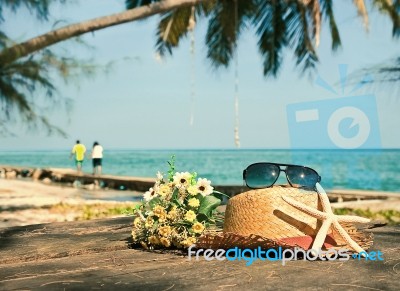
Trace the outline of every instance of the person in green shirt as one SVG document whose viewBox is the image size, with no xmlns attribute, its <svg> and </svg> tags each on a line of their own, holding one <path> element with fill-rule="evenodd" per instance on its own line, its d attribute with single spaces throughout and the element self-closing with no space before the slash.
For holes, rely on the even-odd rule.
<svg viewBox="0 0 400 291">
<path fill-rule="evenodd" d="M 82 171 L 82 165 L 84 160 L 86 149 L 85 145 L 80 143 L 79 139 L 78 141 L 77 139 L 76 143 L 73 148 L 70 155 L 70 158 L 75 155 L 75 161 L 78 173 L 81 173 Z"/>
</svg>

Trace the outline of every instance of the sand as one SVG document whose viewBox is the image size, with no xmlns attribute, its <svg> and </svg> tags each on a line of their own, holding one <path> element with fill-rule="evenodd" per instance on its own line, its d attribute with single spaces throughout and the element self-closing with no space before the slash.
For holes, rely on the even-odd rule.
<svg viewBox="0 0 400 291">
<path fill-rule="evenodd" d="M 120 196 L 116 197 L 118 201 L 113 201 L 111 197 L 105 197 L 110 194 L 105 191 L 92 191 L 90 192 L 70 187 L 48 185 L 38 182 L 19 180 L 12 180 L 0 179 L 0 227 L 21 226 L 25 225 L 77 220 L 81 215 L 82 205 L 101 205 L 106 204 L 111 206 L 124 204 L 124 201 L 132 201 L 132 193 L 122 193 L 126 196 Z M 64 208 L 65 205 L 72 206 L 76 205 L 78 207 L 72 207 Z M 116 192 L 110 192 L 112 195 Z"/>
<path fill-rule="evenodd" d="M 35 182 L 31 180 L 11 179 L 0 179 L 0 228 L 7 227 L 24 225 L 89 219 L 105 217 L 106 214 L 108 217 L 122 216 L 107 212 L 109 208 L 133 207 L 134 197 L 141 199 L 141 193 L 130 191 L 104 190 L 95 190 L 79 189 L 61 185 L 45 184 L 42 182 Z M 369 200 L 332 203 L 332 208 L 369 209 L 372 211 L 389 210 L 388 209 L 400 211 L 400 199 L 391 197 L 386 200 Z"/>
</svg>

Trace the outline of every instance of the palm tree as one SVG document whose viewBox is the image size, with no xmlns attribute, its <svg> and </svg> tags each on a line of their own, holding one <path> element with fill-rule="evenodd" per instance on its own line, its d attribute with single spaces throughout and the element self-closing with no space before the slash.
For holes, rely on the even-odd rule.
<svg viewBox="0 0 400 291">
<path fill-rule="evenodd" d="M 319 36 L 322 23 L 328 21 L 332 42 L 332 50 L 338 49 L 341 45 L 341 41 L 333 10 L 333 0 L 212 0 L 196 5 L 196 18 L 208 17 L 208 27 L 206 37 L 206 45 L 208 49 L 207 57 L 214 66 L 228 66 L 233 57 L 241 32 L 246 28 L 253 29 L 258 38 L 258 49 L 263 58 L 263 73 L 266 77 L 271 76 L 275 78 L 278 74 L 283 58 L 283 51 L 287 48 L 293 51 L 298 66 L 301 72 L 314 69 L 318 59 L 316 48 L 319 43 Z M 160 55 L 172 54 L 172 50 L 179 45 L 180 40 L 187 35 L 190 17 L 190 7 L 181 7 L 162 14 L 158 26 L 156 48 Z M 400 34 L 400 0 L 393 1 L 381 0 L 372 0 L 372 7 L 389 16 L 393 24 L 392 36 L 397 38 Z M 355 0 L 354 3 L 359 15 L 362 17 L 365 27 L 368 28 L 368 15 L 364 0 Z M 154 1 L 126 0 L 126 5 L 128 9 L 134 8 Z"/>
<path fill-rule="evenodd" d="M 11 11 L 16 12 L 21 6 L 27 8 L 27 10 L 31 12 L 32 13 L 36 13 L 36 17 L 40 20 L 47 20 L 49 13 L 49 5 L 53 2 L 57 2 L 64 3 L 67 1 L 65 0 L 2 0 L 0 6 L 0 22 L 4 21 L 3 14 L 3 8 L 5 7 L 10 9 Z"/>
<path fill-rule="evenodd" d="M 45 115 L 51 109 L 69 108 L 70 100 L 58 94 L 57 88 L 53 84 L 53 75 L 57 74 L 66 81 L 78 73 L 83 73 L 87 76 L 93 75 L 97 68 L 90 62 L 79 60 L 73 58 L 61 57 L 52 53 L 49 49 L 45 49 L 36 55 L 8 64 L 3 65 L 0 71 L 0 110 L 2 114 L 0 116 L 0 134 L 12 134 L 7 128 L 7 124 L 11 122 L 21 121 L 32 129 L 38 127 L 46 129 L 49 134 L 56 133 L 62 136 L 66 136 L 65 132 L 58 127 L 51 124 Z"/>
<path fill-rule="evenodd" d="M 271 75 L 276 76 L 282 59 L 282 50 L 288 47 L 294 50 L 298 65 L 304 70 L 314 67 L 318 59 L 315 50 L 319 43 L 319 35 L 321 28 L 321 22 L 328 21 L 330 28 L 332 40 L 332 49 L 336 49 L 341 45 L 339 32 L 335 20 L 333 10 L 333 0 L 161 0 L 126 0 L 127 11 L 74 24 L 55 30 L 14 46 L 3 49 L 0 53 L 0 64 L 11 63 L 16 60 L 59 42 L 90 32 L 148 17 L 157 14 L 162 15 L 158 28 L 158 35 L 157 48 L 160 54 L 171 53 L 173 47 L 178 46 L 181 39 L 187 35 L 189 24 L 191 5 L 196 6 L 196 18 L 208 17 L 208 27 L 206 39 L 206 44 L 208 48 L 208 57 L 212 64 L 227 66 L 232 58 L 233 52 L 242 30 L 246 27 L 254 28 L 259 39 L 258 44 L 260 52 L 264 58 L 264 75 Z M 372 7 L 389 16 L 393 24 L 393 36 L 397 38 L 400 34 L 400 0 L 391 1 L 387 0 L 371 0 Z M 28 7 L 36 2 L 42 3 L 37 12 L 42 18 L 46 18 L 46 11 L 49 0 L 5 0 L 5 4 L 24 2 Z M 354 4 L 368 27 L 368 15 L 364 0 L 353 0 Z"/>
<path fill-rule="evenodd" d="M 400 81 L 400 57 L 397 57 L 386 62 L 373 67 L 367 68 L 363 72 L 369 73 L 375 76 L 377 82 L 384 83 L 396 83 Z"/>
<path fill-rule="evenodd" d="M 109 27 L 141 19 L 157 14 L 162 13 L 181 6 L 194 5 L 204 0 L 163 0 L 149 5 L 141 6 L 137 8 L 122 12 L 93 19 L 79 23 L 66 26 L 56 30 L 54 30 L 19 44 L 3 49 L 0 53 L 0 65 L 11 63 L 21 58 L 54 44 L 86 33 L 95 31 Z"/>
<path fill-rule="evenodd" d="M 322 23 L 326 21 L 330 28 L 333 51 L 341 46 L 340 36 L 333 12 L 333 0 L 162 0 L 126 0 L 127 11 L 78 23 L 61 28 L 12 46 L 7 46 L 4 35 L 0 34 L 0 42 L 3 46 L 0 52 L 0 87 L 0 98 L 3 104 L 2 111 L 14 105 L 29 123 L 32 119 L 28 116 L 37 116 L 27 109 L 26 95 L 16 89 L 21 76 L 32 83 L 21 85 L 27 88 L 35 88 L 34 84 L 39 84 L 50 90 L 54 90 L 49 83 L 44 83 L 43 74 L 46 70 L 46 63 L 35 67 L 38 73 L 21 75 L 19 71 L 24 67 L 21 59 L 56 43 L 90 32 L 116 25 L 145 18 L 152 15 L 162 14 L 158 26 L 156 48 L 160 55 L 171 54 L 173 50 L 187 34 L 192 25 L 190 21 L 203 19 L 209 22 L 206 36 L 207 56 L 214 66 L 228 66 L 233 56 L 242 31 L 246 28 L 253 29 L 258 38 L 258 47 L 263 59 L 263 73 L 266 77 L 278 75 L 283 59 L 283 51 L 288 48 L 294 52 L 296 63 L 301 72 L 314 70 L 318 59 L 316 48 L 319 43 L 319 36 Z M 389 16 L 393 24 L 392 37 L 400 36 L 400 0 L 371 0 L 372 7 Z M 36 7 L 36 12 L 39 18 L 46 19 L 48 4 L 54 0 L 4 0 L 0 5 L 0 18 L 1 16 L 1 5 L 7 5 L 12 8 L 23 4 L 29 7 Z M 362 18 L 366 27 L 368 27 L 368 15 L 364 0 L 354 0 L 355 7 Z M 14 90 L 9 91 L 7 86 L 13 85 Z M 193 16 L 191 6 L 195 6 L 194 14 Z M 10 74 L 16 74 L 14 79 Z M 35 59 L 28 59 L 31 63 Z"/>
<path fill-rule="evenodd" d="M 48 134 L 57 133 L 65 137 L 65 132 L 50 123 L 43 112 L 43 108 L 39 107 L 37 103 L 51 103 L 58 106 L 62 105 L 68 106 L 69 100 L 61 97 L 52 82 L 52 73 L 56 72 L 66 80 L 77 71 L 84 72 L 86 76 L 93 74 L 96 68 L 93 64 L 71 58 L 61 57 L 46 49 L 51 44 L 83 34 L 89 31 L 94 31 L 106 27 L 119 24 L 149 16 L 169 9 L 181 5 L 196 3 L 200 0 L 170 0 L 147 7 L 143 7 L 65 27 L 27 41 L 21 44 L 15 44 L 0 30 L 0 134 L 11 134 L 6 125 L 14 121 L 20 121 L 32 128 L 38 127 L 46 129 Z M 6 0 L 0 4 L 0 24 L 3 20 L 2 5 L 14 11 L 21 6 L 24 5 L 32 11 L 36 12 L 38 19 L 46 20 L 48 16 L 48 9 L 50 2 L 58 1 L 56 0 Z M 43 96 L 45 100 L 39 100 L 38 96 Z M 63 3 L 65 0 L 58 0 Z"/>
<path fill-rule="evenodd" d="M 400 56 L 387 60 L 381 63 L 357 70 L 349 76 L 349 81 L 355 84 L 369 85 L 369 87 L 375 88 L 386 87 L 389 93 L 396 94 L 400 93 L 400 90 L 398 84 L 400 81 Z"/>
</svg>

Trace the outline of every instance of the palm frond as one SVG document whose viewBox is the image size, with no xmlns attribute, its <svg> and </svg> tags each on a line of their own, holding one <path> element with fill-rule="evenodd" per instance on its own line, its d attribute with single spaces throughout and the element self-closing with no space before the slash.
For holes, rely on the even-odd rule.
<svg viewBox="0 0 400 291">
<path fill-rule="evenodd" d="M 318 58 L 314 47 L 312 39 L 312 35 L 310 36 L 308 19 L 307 18 L 307 8 L 304 4 L 297 1 L 293 1 L 295 2 L 291 2 L 287 17 L 288 27 L 288 33 L 289 45 L 294 48 L 296 59 L 296 66 L 299 66 L 301 68 L 301 72 L 304 73 L 307 71 L 315 69 L 316 63 L 318 62 Z"/>
<path fill-rule="evenodd" d="M 24 7 L 32 13 L 36 13 L 36 17 L 40 20 L 47 20 L 49 13 L 49 5 L 55 2 L 66 3 L 66 0 L 2 0 L 0 3 L 0 22 L 4 21 L 3 12 L 3 8 L 6 7 L 10 9 L 14 14 L 19 8 Z"/>
<path fill-rule="evenodd" d="M 336 22 L 333 11 L 333 0 L 320 0 L 321 4 L 322 17 L 327 19 L 329 23 L 329 25 L 331 37 L 332 42 L 331 47 L 333 51 L 336 51 L 340 46 L 341 48 L 341 40 L 339 31 Z"/>
<path fill-rule="evenodd" d="M 247 27 L 246 22 L 256 9 L 255 1 L 247 0 L 220 0 L 215 5 L 213 10 L 210 15 L 206 37 L 206 44 L 208 48 L 207 56 L 210 60 L 212 65 L 216 67 L 221 65 L 225 67 L 229 65 L 229 62 L 232 58 L 234 50 L 236 47 L 240 32 Z"/>
<path fill-rule="evenodd" d="M 5 49 L 3 48 L 7 47 L 8 43 L 9 43 L 9 39 L 5 33 L 1 31 L 0 32 L 0 49 Z"/>
<path fill-rule="evenodd" d="M 362 71 L 363 74 L 370 74 L 373 76 L 374 82 L 379 83 L 388 83 L 399 82 L 400 80 L 400 57 L 398 57 L 385 62 L 385 63 L 370 67 L 363 70 Z"/>
<path fill-rule="evenodd" d="M 258 44 L 259 50 L 264 59 L 263 64 L 263 70 L 264 76 L 271 76 L 276 77 L 277 75 L 283 59 L 282 50 L 287 44 L 286 33 L 287 29 L 285 12 L 287 7 L 283 1 L 276 1 L 276 3 L 272 3 L 264 0 L 260 5 L 257 13 L 256 13 L 253 21 L 256 27 L 256 33 L 259 37 Z"/>
<path fill-rule="evenodd" d="M 0 98 L 6 119 L 11 117 L 11 111 L 15 108 L 20 112 L 22 116 L 30 116 L 33 111 L 25 95 L 17 90 L 14 83 L 13 83 L 8 80 L 0 79 Z"/>
<path fill-rule="evenodd" d="M 399 86 L 397 85 L 400 81 L 400 56 L 393 58 L 385 61 L 385 62 L 361 69 L 359 69 L 353 73 L 348 77 L 348 84 L 356 85 L 361 88 L 360 84 L 361 85 L 368 85 L 364 87 L 370 94 L 371 90 L 383 89 L 390 95 L 399 96 L 400 92 Z"/>
<path fill-rule="evenodd" d="M 8 130 L 4 130 L 7 123 L 19 122 L 20 121 L 29 129 L 45 129 L 49 135 L 55 133 L 65 137 L 67 135 L 56 126 L 52 125 L 45 116 L 46 112 L 64 108 L 68 111 L 70 107 L 70 100 L 60 95 L 55 86 L 53 76 L 57 74 L 62 77 L 65 81 L 69 81 L 73 77 L 84 72 L 85 76 L 97 70 L 97 67 L 90 62 L 79 60 L 70 57 L 58 56 L 49 50 L 45 50 L 39 54 L 5 65 L 0 65 L 0 134 L 4 134 Z"/>
<path fill-rule="evenodd" d="M 215 7 L 215 6 L 218 1 L 219 0 L 211 0 L 203 2 L 202 2 L 196 6 L 196 15 L 199 17 L 204 16 L 208 16 L 212 11 Z"/>
<path fill-rule="evenodd" d="M 357 11 L 359 16 L 362 17 L 364 26 L 366 30 L 368 30 L 369 24 L 369 19 L 367 10 L 365 5 L 365 1 L 363 0 L 353 0 L 355 7 L 356 5 Z"/>
<path fill-rule="evenodd" d="M 172 54 L 172 48 L 178 46 L 181 39 L 187 35 L 188 30 L 189 20 L 191 16 L 191 7 L 182 7 L 166 13 L 161 16 L 161 20 L 158 25 L 157 34 L 156 51 L 162 56 L 166 55 L 166 53 Z"/>
<path fill-rule="evenodd" d="M 400 35 L 400 1 L 398 0 L 394 1 L 384 0 L 374 0 L 373 3 L 379 10 L 381 12 L 387 14 L 390 18 L 392 22 L 393 26 L 392 31 L 392 36 L 395 37 L 399 37 Z"/>
<path fill-rule="evenodd" d="M 311 20 L 312 37 L 315 38 L 315 44 L 317 48 L 319 45 L 320 40 L 321 22 L 321 16 L 320 5 L 319 0 L 311 0 L 307 6 L 308 6 L 308 11 L 309 17 Z"/>
<path fill-rule="evenodd" d="M 155 2 L 159 2 L 161 0 L 125 0 L 125 5 L 126 9 L 131 9 L 136 8 L 142 6 L 148 5 Z"/>
</svg>

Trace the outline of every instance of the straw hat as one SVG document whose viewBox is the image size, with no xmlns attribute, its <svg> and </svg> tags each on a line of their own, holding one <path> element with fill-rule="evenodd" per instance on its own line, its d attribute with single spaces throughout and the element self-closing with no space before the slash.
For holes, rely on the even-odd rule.
<svg viewBox="0 0 400 291">
<path fill-rule="evenodd" d="M 284 248 L 292 248 L 296 246 L 306 249 L 310 249 L 314 238 L 321 225 L 321 221 L 304 213 L 285 202 L 281 196 L 289 197 L 308 206 L 321 210 L 322 207 L 316 192 L 296 188 L 280 186 L 274 186 L 274 187 L 249 191 L 238 195 L 229 200 L 226 209 L 223 231 L 210 231 L 200 237 L 196 244 L 197 248 L 227 249 L 233 247 L 251 248 L 259 246 L 266 248 L 276 247 L 280 246 Z M 359 244 L 362 248 L 367 249 L 372 245 L 372 235 L 358 231 L 354 225 L 341 223 L 343 227 L 349 234 L 352 239 Z M 346 245 L 346 242 L 333 231 L 327 237 L 324 244 L 325 248 L 351 248 Z"/>
</svg>

